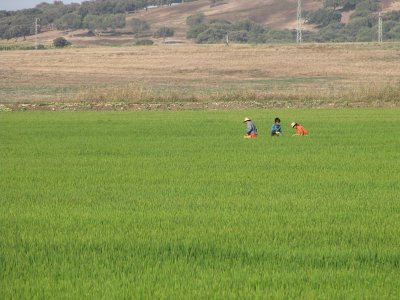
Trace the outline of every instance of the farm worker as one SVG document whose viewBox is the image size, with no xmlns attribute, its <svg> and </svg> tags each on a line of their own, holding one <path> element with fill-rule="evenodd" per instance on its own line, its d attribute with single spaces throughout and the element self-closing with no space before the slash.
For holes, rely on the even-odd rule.
<svg viewBox="0 0 400 300">
<path fill-rule="evenodd" d="M 282 133 L 282 131 L 280 123 L 281 122 L 280 118 L 276 117 L 278 118 L 275 118 L 274 123 L 272 126 L 271 132 L 271 136 L 280 136 Z"/>
<path fill-rule="evenodd" d="M 295 122 L 292 122 L 290 126 L 296 130 L 296 134 L 292 135 L 295 136 L 303 136 L 308 134 L 308 131 L 301 125 Z"/>
<path fill-rule="evenodd" d="M 255 125 L 251 120 L 250 118 L 246 117 L 245 116 L 243 123 L 246 123 L 246 136 L 245 134 L 244 138 L 257 138 L 257 130 Z"/>
</svg>

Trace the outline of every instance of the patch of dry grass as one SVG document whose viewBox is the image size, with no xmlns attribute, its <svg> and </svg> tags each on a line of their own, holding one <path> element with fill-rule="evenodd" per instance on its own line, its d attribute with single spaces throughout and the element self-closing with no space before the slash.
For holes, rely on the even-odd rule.
<svg viewBox="0 0 400 300">
<path fill-rule="evenodd" d="M 183 101 L 188 102 L 229 101 L 258 101 L 262 102 L 275 101 L 351 101 L 355 102 L 382 101 L 399 102 L 400 54 L 399 44 L 378 45 L 374 44 L 327 44 L 323 45 L 305 45 L 298 47 L 294 45 L 264 45 L 260 46 L 234 45 L 227 47 L 219 45 L 168 45 L 149 47 L 96 48 L 32 51 L 13 51 L 0 53 L 0 103 L 31 102 L 82 102 L 86 101 L 107 102 L 121 101 L 134 103 Z"/>
</svg>

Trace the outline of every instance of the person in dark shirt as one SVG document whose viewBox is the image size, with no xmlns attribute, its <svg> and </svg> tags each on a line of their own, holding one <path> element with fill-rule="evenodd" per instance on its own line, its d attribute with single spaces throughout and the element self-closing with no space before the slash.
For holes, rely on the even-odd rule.
<svg viewBox="0 0 400 300">
<path fill-rule="evenodd" d="M 274 123 L 272 126 L 271 132 L 271 136 L 280 136 L 282 133 L 281 124 L 280 126 L 281 121 L 279 117 L 275 118 Z"/>
</svg>

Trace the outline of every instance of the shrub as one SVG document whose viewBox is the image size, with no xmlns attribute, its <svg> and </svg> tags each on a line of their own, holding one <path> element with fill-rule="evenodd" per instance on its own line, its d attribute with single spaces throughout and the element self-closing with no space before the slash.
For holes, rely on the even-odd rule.
<svg viewBox="0 0 400 300">
<path fill-rule="evenodd" d="M 106 30 L 109 28 L 115 29 L 116 28 L 121 28 L 125 26 L 125 15 L 123 14 L 119 14 L 97 15 L 90 15 L 90 14 L 85 16 L 83 20 L 82 27 L 85 28 L 92 30 L 99 29 Z"/>
<path fill-rule="evenodd" d="M 207 30 L 208 28 L 208 26 L 204 24 L 197 24 L 199 25 L 191 26 L 190 28 L 187 32 L 186 36 L 190 39 L 196 39 L 200 33 L 201 33 Z"/>
<path fill-rule="evenodd" d="M 376 39 L 377 41 L 377 37 L 378 37 L 376 28 L 371 28 L 365 27 L 361 29 L 360 30 L 357 34 L 357 41 L 360 42 L 370 42 Z"/>
<path fill-rule="evenodd" d="M 376 20 L 375 18 L 371 16 L 371 17 L 350 19 L 352 20 L 347 24 L 346 28 L 348 29 L 350 34 L 357 34 L 362 28 L 367 27 L 371 27 L 375 25 L 376 24 Z"/>
<path fill-rule="evenodd" d="M 226 30 L 213 28 L 210 28 L 198 35 L 197 39 L 197 43 L 214 43 L 223 41 L 225 39 L 227 32 Z"/>
<path fill-rule="evenodd" d="M 227 31 L 231 29 L 232 25 L 229 21 L 214 19 L 212 20 L 210 20 L 209 23 L 210 28 L 217 29 L 225 30 Z"/>
<path fill-rule="evenodd" d="M 234 32 L 229 32 L 229 38 L 232 42 L 233 41 L 241 43 L 247 43 L 249 39 L 247 31 L 232 31 Z"/>
<path fill-rule="evenodd" d="M 384 35 L 384 39 L 399 40 L 400 40 L 400 23 L 399 25 L 395 26 L 388 32 Z"/>
<path fill-rule="evenodd" d="M 204 14 L 202 13 L 197 13 L 199 14 L 192 15 L 186 18 L 186 24 L 191 27 L 194 26 L 198 26 L 196 25 L 202 24 L 205 18 Z"/>
<path fill-rule="evenodd" d="M 131 25 L 133 33 L 136 34 L 142 33 L 142 32 L 150 29 L 150 24 L 146 21 L 138 19 L 132 19 L 131 21 Z"/>
<path fill-rule="evenodd" d="M 82 27 L 82 20 L 80 15 L 74 13 L 70 13 L 65 15 L 55 21 L 54 23 L 57 29 L 61 30 L 72 29 L 77 29 Z"/>
<path fill-rule="evenodd" d="M 174 29 L 167 27 L 161 27 L 154 33 L 154 37 L 158 37 L 162 38 L 171 37 L 174 35 Z"/>
<path fill-rule="evenodd" d="M 266 41 L 267 43 L 271 43 L 282 42 L 280 43 L 290 42 L 294 40 L 294 37 L 291 31 L 289 30 L 285 30 L 271 29 L 270 31 L 266 33 L 265 38 L 266 36 Z"/>
<path fill-rule="evenodd" d="M 315 36 L 315 41 L 320 42 L 345 42 L 346 40 L 346 36 L 344 30 L 344 24 L 340 23 L 333 23 L 321 29 Z"/>
<path fill-rule="evenodd" d="M 356 11 L 362 10 L 375 11 L 378 9 L 379 5 L 379 1 L 375 0 L 370 0 L 366 1 L 362 1 L 356 4 Z"/>
<path fill-rule="evenodd" d="M 53 40 L 53 43 L 54 47 L 58 48 L 62 48 L 70 45 L 72 44 L 64 38 L 62 37 L 60 37 Z"/>
<path fill-rule="evenodd" d="M 233 25 L 236 30 L 251 31 L 256 24 L 252 20 L 248 19 L 243 19 L 234 23 L 234 25 Z"/>
<path fill-rule="evenodd" d="M 337 23 L 341 21 L 342 16 L 340 12 L 334 10 L 320 9 L 319 10 L 305 13 L 305 17 L 308 23 L 315 24 L 319 26 L 324 27 L 332 23 Z"/>
</svg>

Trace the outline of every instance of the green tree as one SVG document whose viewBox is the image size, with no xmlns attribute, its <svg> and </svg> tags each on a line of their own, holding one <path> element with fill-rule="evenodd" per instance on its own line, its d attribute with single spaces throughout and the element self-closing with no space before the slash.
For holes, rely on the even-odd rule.
<svg viewBox="0 0 400 300">
<path fill-rule="evenodd" d="M 125 15 L 123 14 L 110 14 L 106 15 L 86 15 L 82 23 L 82 27 L 87 29 L 94 30 L 99 29 L 103 30 L 121 28 L 125 26 Z"/>
<path fill-rule="evenodd" d="M 305 18 L 307 23 L 315 24 L 319 26 L 324 27 L 332 23 L 337 23 L 341 21 L 342 15 L 340 12 L 333 10 L 323 9 L 319 9 L 319 10 L 308 12 L 305 13 Z"/>
<path fill-rule="evenodd" d="M 98 28 L 99 28 L 99 20 L 98 16 L 92 15 L 86 15 L 83 20 L 83 28 L 88 28 L 86 29 L 94 30 Z"/>
<path fill-rule="evenodd" d="M 82 20 L 80 15 L 76 13 L 71 13 L 64 15 L 55 21 L 55 25 L 57 29 L 65 30 L 68 29 L 77 29 L 82 28 Z"/>
</svg>

